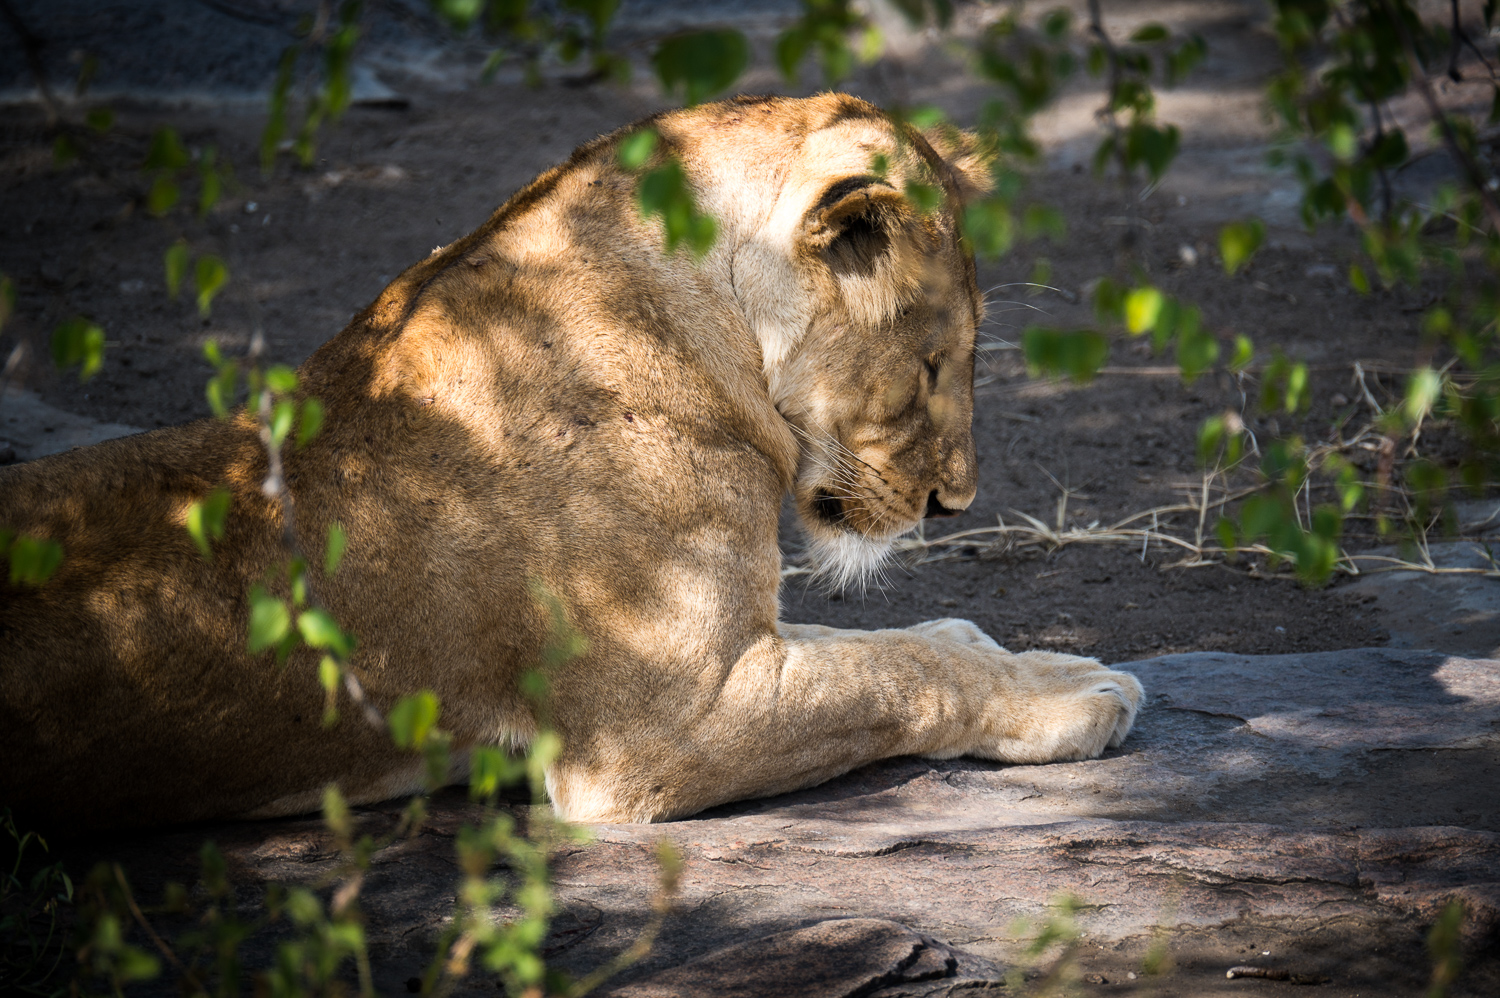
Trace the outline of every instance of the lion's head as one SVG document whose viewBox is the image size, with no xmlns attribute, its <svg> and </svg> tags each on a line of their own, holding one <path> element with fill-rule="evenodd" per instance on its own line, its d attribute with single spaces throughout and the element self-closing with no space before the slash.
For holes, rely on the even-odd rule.
<svg viewBox="0 0 1500 998">
<path fill-rule="evenodd" d="M 841 94 L 802 102 L 807 117 L 778 151 L 781 162 L 751 164 L 776 180 L 759 191 L 759 209 L 721 202 L 710 209 L 738 212 L 735 246 L 727 247 L 735 292 L 760 343 L 766 380 L 775 406 L 796 432 L 800 449 L 793 493 L 818 571 L 835 586 L 861 579 L 880 564 L 896 539 L 925 517 L 962 511 L 975 496 L 976 470 L 971 425 L 975 334 L 983 308 L 971 258 L 962 245 L 957 218 L 965 199 L 989 187 L 989 172 L 969 137 L 953 131 L 926 136 L 896 123 L 874 106 Z M 737 123 L 780 101 L 744 99 L 721 106 Z M 918 185 L 938 196 L 924 208 L 910 193 Z M 776 124 L 785 130 L 786 109 L 780 106 Z"/>
</svg>

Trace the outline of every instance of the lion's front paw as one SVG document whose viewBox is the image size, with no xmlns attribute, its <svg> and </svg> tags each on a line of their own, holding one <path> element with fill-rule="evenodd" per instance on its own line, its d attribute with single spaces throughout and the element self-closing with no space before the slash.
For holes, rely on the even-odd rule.
<svg viewBox="0 0 1500 998">
<path fill-rule="evenodd" d="M 1120 746 L 1131 729 L 1143 695 L 1142 685 L 1133 675 L 1105 668 L 1094 660 L 1046 652 L 1027 652 L 1013 657 L 1020 686 L 1031 694 L 1022 696 L 1008 710 L 1011 732 L 999 738 L 998 757 L 1008 761 L 1025 762 L 1071 761 L 1096 757 L 1109 747 Z"/>
</svg>

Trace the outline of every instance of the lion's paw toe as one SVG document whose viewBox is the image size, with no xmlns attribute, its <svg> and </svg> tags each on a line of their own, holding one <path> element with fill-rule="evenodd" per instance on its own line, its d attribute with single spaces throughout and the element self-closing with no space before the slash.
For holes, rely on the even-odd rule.
<svg viewBox="0 0 1500 998">
<path fill-rule="evenodd" d="M 973 622 L 957 618 L 944 618 L 925 622 L 911 626 L 906 629 L 924 637 L 952 641 L 957 643 L 1005 651 L 997 642 Z"/>
<path fill-rule="evenodd" d="M 1002 757 L 1015 761 L 1036 762 L 1075 761 L 1098 757 L 1104 750 L 1121 745 L 1132 728 L 1143 697 L 1142 685 L 1133 675 L 1104 668 L 1091 660 L 1078 659 L 1063 661 L 1061 656 L 1050 656 L 1032 675 L 1040 686 L 1025 732 L 1002 749 Z"/>
</svg>

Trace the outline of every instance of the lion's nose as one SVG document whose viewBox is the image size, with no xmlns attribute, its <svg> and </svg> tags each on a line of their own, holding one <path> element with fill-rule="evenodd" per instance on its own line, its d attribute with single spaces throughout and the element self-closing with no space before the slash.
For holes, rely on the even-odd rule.
<svg viewBox="0 0 1500 998">
<path fill-rule="evenodd" d="M 937 490 L 932 490 L 928 496 L 924 518 L 954 517 L 960 514 L 963 510 L 950 509 L 942 505 L 938 498 Z"/>
</svg>

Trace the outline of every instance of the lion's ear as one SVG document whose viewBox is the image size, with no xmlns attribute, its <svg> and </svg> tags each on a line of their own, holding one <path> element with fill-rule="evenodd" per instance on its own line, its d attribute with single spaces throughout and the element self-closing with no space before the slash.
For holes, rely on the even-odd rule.
<svg viewBox="0 0 1500 998">
<path fill-rule="evenodd" d="M 844 178 L 828 186 L 807 214 L 802 233 L 802 243 L 822 255 L 836 271 L 872 272 L 878 258 L 889 250 L 892 230 L 911 210 L 905 198 L 886 181 L 877 176 L 867 175 Z"/>
<path fill-rule="evenodd" d="M 965 204 L 988 194 L 994 189 L 994 179 L 991 167 L 995 158 L 992 151 L 984 146 L 977 134 L 946 125 L 932 128 L 922 132 L 923 137 L 951 169 L 961 198 Z"/>
</svg>

